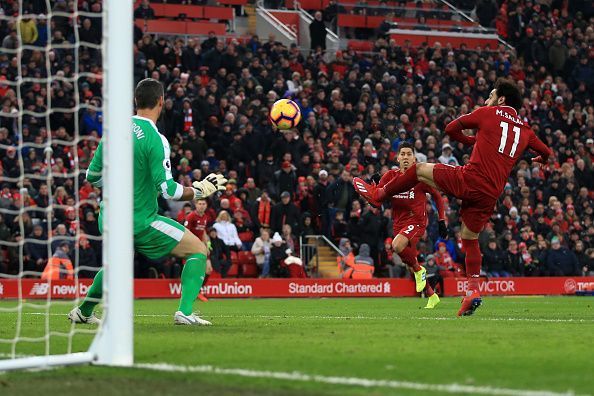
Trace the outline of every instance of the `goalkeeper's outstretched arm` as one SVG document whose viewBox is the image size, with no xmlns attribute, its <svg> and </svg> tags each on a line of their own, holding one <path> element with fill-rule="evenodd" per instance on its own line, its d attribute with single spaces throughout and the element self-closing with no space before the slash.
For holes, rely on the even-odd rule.
<svg viewBox="0 0 594 396">
<path fill-rule="evenodd" d="M 177 195 L 171 196 L 163 191 L 163 197 L 167 199 L 171 199 L 183 201 L 190 201 L 207 197 L 218 191 L 224 191 L 227 180 L 224 176 L 211 173 L 203 181 L 196 181 L 193 183 L 193 187 L 185 187 L 178 183 L 171 180 L 167 182 L 168 186 L 166 190 L 175 191 L 182 191 L 181 195 L 178 199 Z"/>
<path fill-rule="evenodd" d="M 188 201 L 205 198 L 213 194 L 218 191 L 224 191 L 226 188 L 227 179 L 222 175 L 218 175 L 211 172 L 204 180 L 200 181 L 196 181 L 193 183 L 193 187 L 183 187 L 183 193 L 180 199 L 182 201 Z"/>
</svg>

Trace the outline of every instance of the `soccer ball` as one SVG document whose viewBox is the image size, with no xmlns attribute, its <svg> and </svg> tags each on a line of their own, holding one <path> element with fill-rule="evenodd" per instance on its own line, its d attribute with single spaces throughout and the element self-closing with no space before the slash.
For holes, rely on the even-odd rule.
<svg viewBox="0 0 594 396">
<path fill-rule="evenodd" d="M 269 116 L 271 123 L 281 130 L 286 130 L 297 126 L 301 118 L 301 112 L 299 106 L 294 101 L 287 99 L 280 99 L 274 103 L 270 111 L 270 115 Z"/>
</svg>

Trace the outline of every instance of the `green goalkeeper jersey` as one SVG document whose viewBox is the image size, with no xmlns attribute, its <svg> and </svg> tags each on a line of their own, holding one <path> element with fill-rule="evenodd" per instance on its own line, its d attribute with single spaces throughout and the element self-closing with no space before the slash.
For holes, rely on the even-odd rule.
<svg viewBox="0 0 594 396">
<path fill-rule="evenodd" d="M 134 152 L 134 231 L 135 235 L 148 228 L 157 215 L 158 209 L 157 197 L 160 193 L 165 199 L 179 200 L 183 193 L 183 186 L 173 180 L 171 171 L 170 152 L 170 147 L 166 138 L 160 134 L 155 124 L 149 119 L 138 116 L 132 116 L 132 128 Z M 103 139 L 99 145 L 87 171 L 87 180 L 95 186 L 101 186 L 103 162 L 102 153 Z"/>
</svg>

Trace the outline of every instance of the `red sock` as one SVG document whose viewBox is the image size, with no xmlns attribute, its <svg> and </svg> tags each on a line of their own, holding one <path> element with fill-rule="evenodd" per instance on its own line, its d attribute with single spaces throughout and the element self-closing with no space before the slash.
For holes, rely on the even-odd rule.
<svg viewBox="0 0 594 396">
<path fill-rule="evenodd" d="M 421 269 L 419 264 L 418 263 L 417 258 L 417 254 L 416 250 L 409 246 L 408 246 L 402 250 L 399 254 L 400 257 L 405 264 L 413 269 L 414 273 L 420 270 Z"/>
<path fill-rule="evenodd" d="M 406 171 L 406 172 L 391 180 L 382 188 L 378 190 L 380 199 L 384 199 L 386 197 L 390 197 L 396 194 L 402 193 L 407 191 L 413 188 L 419 182 L 416 171 L 416 163 Z"/>
<path fill-rule="evenodd" d="M 428 281 L 425 288 L 425 293 L 427 297 L 431 297 L 434 293 L 435 295 L 433 288 L 429 285 Z"/>
<path fill-rule="evenodd" d="M 466 265 L 466 271 L 468 282 L 468 290 L 471 292 L 479 290 L 479 279 L 482 260 L 482 255 L 480 249 L 479 244 L 477 239 L 470 240 L 466 239 L 462 239 L 462 248 L 466 255 L 465 263 Z"/>
</svg>

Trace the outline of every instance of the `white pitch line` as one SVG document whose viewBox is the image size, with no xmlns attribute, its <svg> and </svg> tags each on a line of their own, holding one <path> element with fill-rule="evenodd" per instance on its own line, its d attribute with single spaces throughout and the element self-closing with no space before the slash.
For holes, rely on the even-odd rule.
<svg viewBox="0 0 594 396">
<path fill-rule="evenodd" d="M 445 321 L 458 321 L 462 320 L 479 321 L 501 321 L 536 322 L 559 323 L 594 323 L 594 319 L 572 319 L 526 318 L 487 318 L 475 316 L 471 318 L 443 317 L 396 317 L 352 316 L 316 315 L 224 315 L 210 315 L 204 314 L 203 316 L 207 318 L 245 318 L 268 319 L 305 319 L 338 320 L 425 320 L 430 321 L 434 320 Z M 174 315 L 162 314 L 134 314 L 135 317 L 171 317 Z M 35 315 L 42 316 L 49 315 L 44 312 L 24 312 L 23 315 Z M 49 313 L 50 316 L 66 316 L 66 314 L 53 313 Z"/>
<path fill-rule="evenodd" d="M 433 384 L 407 381 L 371 379 L 354 377 L 347 377 L 327 376 L 303 373 L 296 371 L 291 372 L 265 371 L 236 368 L 222 368 L 208 365 L 194 366 L 175 365 L 166 363 L 140 363 L 134 365 L 135 368 L 167 372 L 190 373 L 202 373 L 228 375 L 244 377 L 320 383 L 327 384 L 353 386 L 368 388 L 377 387 L 434 392 L 441 392 L 457 394 L 471 394 L 517 396 L 572 396 L 576 394 L 570 391 L 562 393 L 545 390 L 533 390 L 502 388 L 487 386 L 480 386 L 457 384 Z"/>
<path fill-rule="evenodd" d="M 534 390 L 503 388 L 484 386 L 465 385 L 456 383 L 448 384 L 434 384 L 406 381 L 370 379 L 354 377 L 346 377 L 328 376 L 307 374 L 296 371 L 290 372 L 267 371 L 233 368 L 221 368 L 208 365 L 196 366 L 175 365 L 166 363 L 137 363 L 132 367 L 136 368 L 156 371 L 186 373 L 204 373 L 245 377 L 307 382 L 312 382 L 336 385 L 354 386 L 367 388 L 378 387 L 397 389 L 402 389 L 459 394 L 473 394 L 505 396 L 577 396 L 571 391 L 561 393 L 547 390 Z M 11 358 L 11 354 L 0 353 L 0 357 Z M 30 356 L 17 354 L 16 358 Z M 1 376 L 6 372 L 0 372 Z"/>
</svg>

